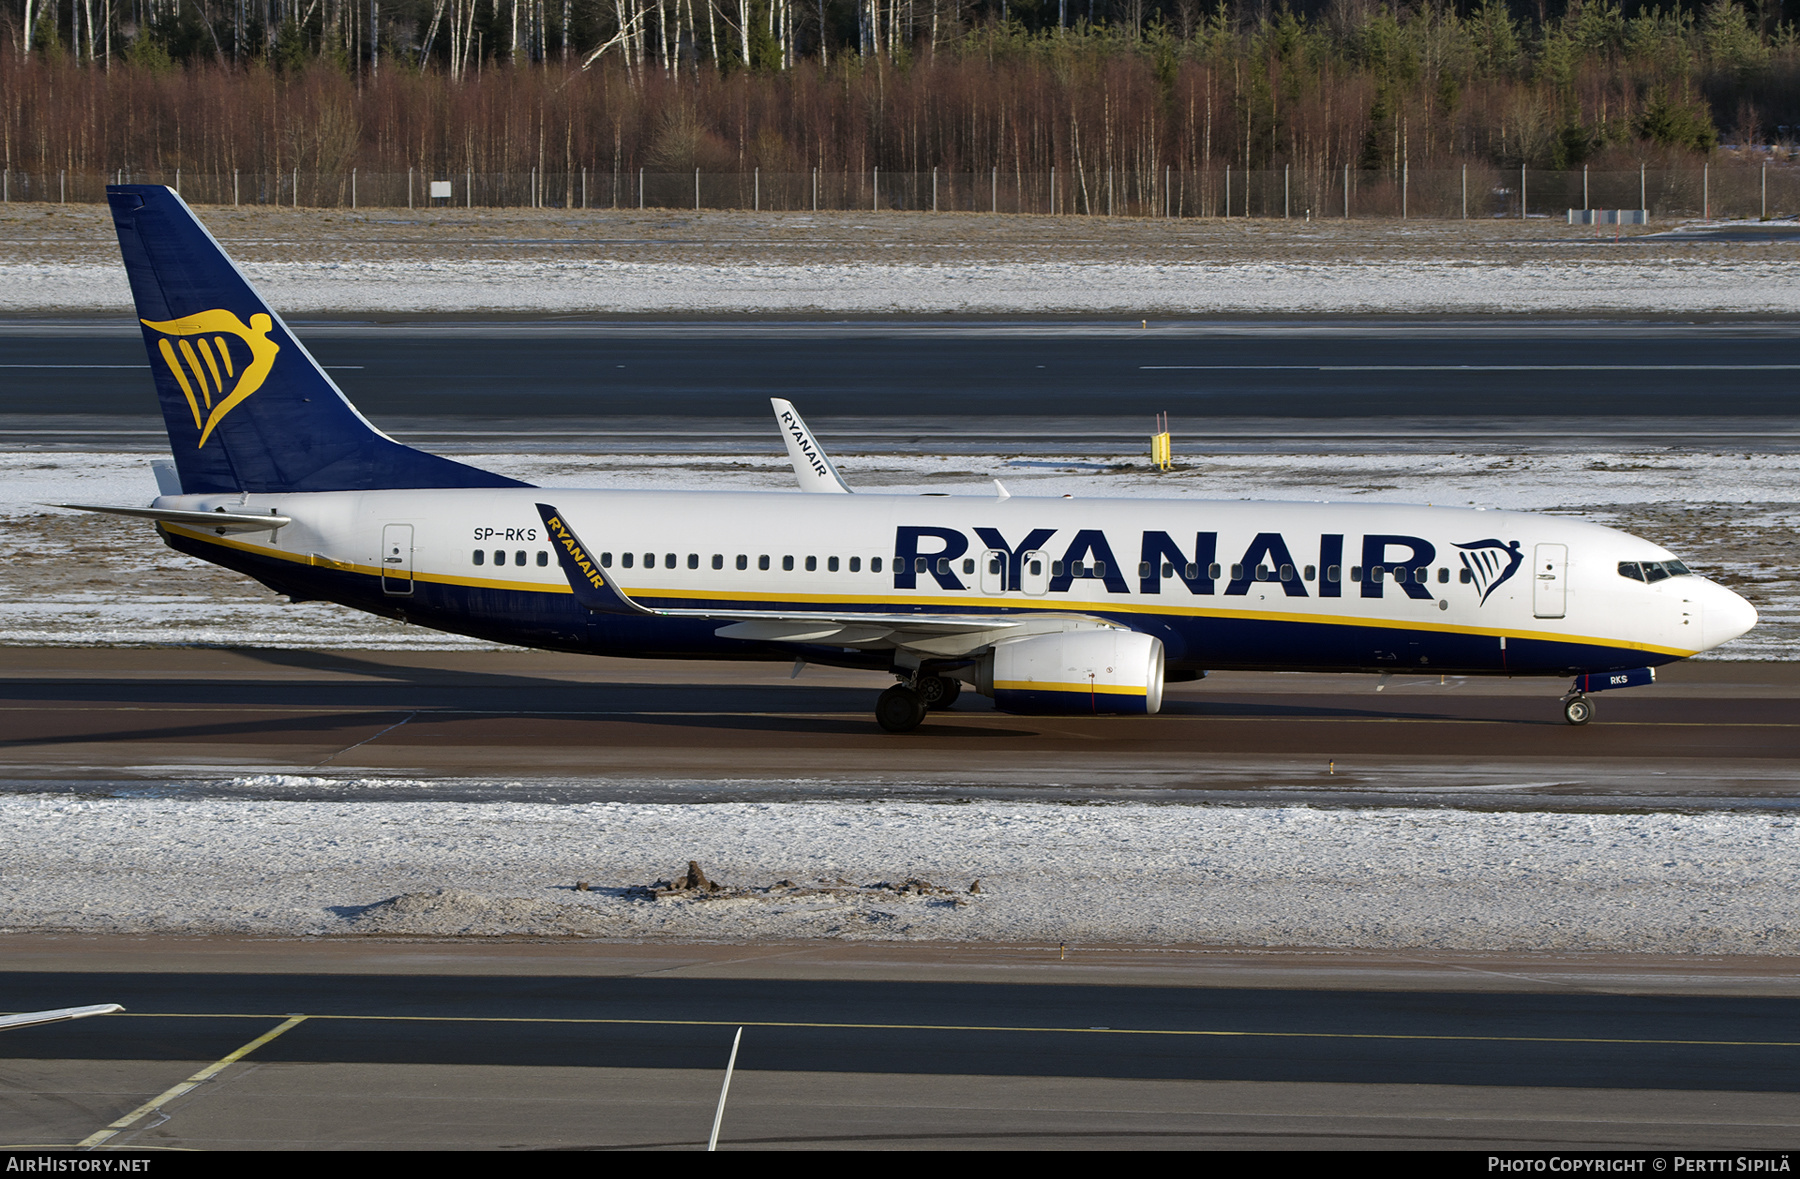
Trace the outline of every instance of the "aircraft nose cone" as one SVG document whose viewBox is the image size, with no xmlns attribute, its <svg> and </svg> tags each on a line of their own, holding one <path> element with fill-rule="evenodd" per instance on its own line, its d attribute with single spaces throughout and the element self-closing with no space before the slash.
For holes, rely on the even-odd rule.
<svg viewBox="0 0 1800 1179">
<path fill-rule="evenodd" d="M 1713 582 L 1707 586 L 1708 592 L 1704 597 L 1703 635 L 1704 649 L 1710 650 L 1741 636 L 1754 627 L 1759 619 L 1755 607 L 1740 595 Z"/>
</svg>

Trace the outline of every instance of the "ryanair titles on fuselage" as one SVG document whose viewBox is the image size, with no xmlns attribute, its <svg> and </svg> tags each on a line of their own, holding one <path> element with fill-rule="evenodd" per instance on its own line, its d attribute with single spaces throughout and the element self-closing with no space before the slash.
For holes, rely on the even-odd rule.
<svg viewBox="0 0 1800 1179">
<path fill-rule="evenodd" d="M 1342 597 L 1346 583 L 1355 584 L 1361 598 L 1381 598 L 1390 580 L 1411 599 L 1432 599 L 1428 574 L 1439 559 L 1438 546 L 1422 537 L 1391 533 L 1362 534 L 1350 550 L 1358 560 L 1345 568 L 1346 534 L 1319 534 L 1316 563 L 1300 561 L 1282 532 L 1259 532 L 1227 568 L 1220 564 L 1217 531 L 1196 531 L 1190 545 L 1163 530 L 1143 530 L 1135 547 L 1123 550 L 1135 558 L 1138 593 L 1160 593 L 1165 577 L 1181 582 L 1194 595 L 1212 595 L 1235 596 L 1247 595 L 1254 583 L 1277 583 L 1288 597 Z M 1059 532 L 1050 528 L 1033 529 L 1011 541 L 996 527 L 976 527 L 971 535 L 951 526 L 898 526 L 895 532 L 894 589 L 915 590 L 926 577 L 943 590 L 965 590 L 959 562 L 972 555 L 999 553 L 1006 559 L 1006 585 L 1020 585 L 1024 556 L 1035 553 L 1052 562 L 1046 592 L 1067 592 L 1078 577 L 1100 579 L 1108 593 L 1131 594 L 1128 571 L 1104 529 L 1079 528 L 1060 554 L 1042 550 Z M 1520 543 L 1489 538 L 1456 544 L 1460 582 L 1473 585 L 1483 600 L 1516 572 L 1523 560 Z"/>
</svg>

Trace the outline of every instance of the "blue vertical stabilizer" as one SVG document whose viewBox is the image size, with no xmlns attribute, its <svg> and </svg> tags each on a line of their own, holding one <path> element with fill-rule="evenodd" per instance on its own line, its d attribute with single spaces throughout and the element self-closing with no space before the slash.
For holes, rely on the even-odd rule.
<svg viewBox="0 0 1800 1179">
<path fill-rule="evenodd" d="M 527 484 L 405 446 L 376 430 L 348 401 L 175 192 L 162 186 L 108 186 L 109 201 L 181 483 L 184 493 L 329 491 L 420 488 L 521 487 Z"/>
</svg>

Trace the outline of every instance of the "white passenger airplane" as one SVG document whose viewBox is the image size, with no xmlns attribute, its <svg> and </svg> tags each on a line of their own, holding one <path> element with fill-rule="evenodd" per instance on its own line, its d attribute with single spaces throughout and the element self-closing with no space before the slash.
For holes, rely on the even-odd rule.
<svg viewBox="0 0 1800 1179">
<path fill-rule="evenodd" d="M 905 732 L 970 685 L 1008 712 L 1157 713 L 1166 683 L 1195 680 L 1210 668 L 1575 677 L 1562 705 L 1572 725 L 1592 718 L 1591 691 L 1650 683 L 1654 667 L 1719 646 L 1754 626 L 1754 608 L 1652 542 L 1592 524 L 1519 513 L 1406 506 L 1009 497 L 853 494 L 790 405 L 775 406 L 803 487 L 830 495 L 541 489 L 396 443 L 359 414 L 171 189 L 118 185 L 107 190 L 174 455 L 175 485 L 146 507 L 73 506 L 152 519 L 170 547 L 249 575 L 295 600 L 322 599 L 416 624 L 521 646 L 618 656 L 799 661 L 891 672 L 898 680 L 875 703 L 881 727 Z"/>
</svg>

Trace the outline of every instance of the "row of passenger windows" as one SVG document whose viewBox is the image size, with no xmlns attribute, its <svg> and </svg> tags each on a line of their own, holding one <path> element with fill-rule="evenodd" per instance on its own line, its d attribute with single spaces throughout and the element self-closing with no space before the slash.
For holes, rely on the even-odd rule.
<svg viewBox="0 0 1800 1179">
<path fill-rule="evenodd" d="M 1290 582 L 1296 579 L 1296 567 L 1290 564 L 1254 566 L 1247 576 L 1244 564 L 1230 565 L 1230 580 Z M 1057 559 L 1049 562 L 1051 577 L 1106 578 L 1108 565 L 1103 561 L 1065 563 Z M 1378 582 L 1389 576 L 1397 583 L 1431 581 L 1433 572 L 1430 567 L 1370 567 L 1367 579 Z M 1652 581 L 1688 571 L 1680 562 L 1643 563 L 1641 574 L 1626 571 L 1639 569 L 1639 563 L 1620 563 L 1620 574 Z M 664 553 L 659 564 L 664 569 L 700 569 L 701 555 Z M 823 557 L 826 572 L 862 572 L 862 557 Z M 975 574 L 976 559 L 935 559 L 935 573 L 950 575 L 955 564 L 965 576 Z M 820 557 L 783 555 L 779 560 L 782 571 L 794 571 L 798 559 L 808 573 L 819 570 Z M 626 569 L 638 567 L 639 554 L 627 552 L 618 555 L 618 564 Z M 1188 562 L 1180 572 L 1187 581 L 1200 581 L 1200 565 Z M 512 564 L 522 567 L 531 563 L 532 554 L 517 549 L 511 553 Z M 933 573 L 932 558 L 914 558 L 914 573 Z M 1341 580 L 1341 566 L 1331 565 L 1324 569 L 1324 580 L 1334 584 Z M 1207 566 L 1206 578 L 1219 581 L 1224 575 L 1224 567 L 1216 563 Z M 1300 571 L 1299 577 L 1309 583 L 1317 579 L 1317 567 L 1309 564 Z M 492 563 L 498 567 L 508 564 L 507 550 L 492 550 Z M 653 569 L 659 566 L 657 553 L 643 553 L 642 568 Z M 479 567 L 488 561 L 489 550 L 473 550 L 472 563 Z M 869 573 L 882 573 L 884 558 L 872 557 L 867 563 Z M 756 569 L 770 571 L 773 559 L 767 554 L 756 557 Z M 1178 575 L 1174 563 L 1161 562 L 1161 576 L 1168 579 Z M 712 554 L 709 567 L 723 571 L 726 559 L 723 554 Z M 749 570 L 749 555 L 736 554 L 734 565 L 737 570 Z M 1450 581 L 1450 569 L 1439 566 L 1434 579 L 1442 585 Z M 1140 561 L 1137 574 L 1141 580 L 1152 576 L 1152 564 Z M 1361 566 L 1349 569 L 1349 581 L 1361 582 L 1366 574 Z M 549 565 L 549 552 L 540 550 L 535 553 L 535 565 L 542 567 Z M 1002 574 L 1002 560 L 990 557 L 988 573 Z M 1026 571 L 1032 576 L 1042 575 L 1042 561 L 1032 561 Z M 614 563 L 614 553 L 601 553 L 600 565 L 610 568 Z M 1460 570 L 1460 581 L 1465 584 L 1473 581 L 1469 569 Z"/>
<path fill-rule="evenodd" d="M 1296 567 L 1287 563 L 1280 566 L 1258 565 L 1252 569 L 1247 578 L 1244 565 L 1234 564 L 1229 568 L 1232 581 L 1248 580 L 1284 582 L 1295 581 Z M 1397 583 L 1414 582 L 1424 584 L 1434 579 L 1431 567 L 1375 566 L 1366 571 L 1368 580 L 1378 582 L 1389 576 Z M 1324 569 L 1324 579 L 1331 584 L 1342 580 L 1342 566 L 1332 565 Z M 1187 581 L 1199 580 L 1198 565 L 1189 562 L 1182 573 Z M 1365 579 L 1364 567 L 1354 566 L 1349 569 L 1349 581 L 1358 583 Z M 1316 580 L 1317 568 L 1308 564 L 1301 569 L 1300 578 L 1308 582 Z M 1436 570 L 1435 581 L 1446 585 L 1451 579 L 1451 570 L 1441 567 Z M 1218 581 L 1223 575 L 1222 565 L 1213 564 L 1208 567 L 1207 578 Z M 1161 576 L 1167 578 L 1175 576 L 1175 568 L 1170 562 L 1163 562 Z M 1139 563 L 1139 578 L 1149 578 L 1152 569 L 1148 563 Z M 1460 582 L 1467 585 L 1474 579 L 1468 569 L 1460 570 Z M 1094 576 L 1104 576 L 1104 562 L 1097 563 L 1101 571 Z M 1060 572 L 1060 562 L 1053 562 L 1053 572 Z"/>
<path fill-rule="evenodd" d="M 621 567 L 629 569 L 638 566 L 638 553 L 626 552 L 619 555 L 618 562 Z M 661 567 L 669 569 L 679 568 L 682 563 L 679 554 L 667 553 L 662 556 Z M 837 556 L 824 557 L 826 572 L 838 572 L 844 567 Z M 658 556 L 654 553 L 643 553 L 642 568 L 651 569 L 658 567 Z M 685 568 L 698 570 L 701 566 L 700 554 L 688 553 L 685 559 Z M 862 572 L 864 559 L 854 556 L 847 559 L 848 572 Z M 722 554 L 712 554 L 709 566 L 715 570 L 724 570 L 726 557 Z M 874 573 L 883 572 L 883 558 L 875 557 L 868 560 L 868 571 Z M 750 567 L 748 554 L 737 554 L 734 568 L 745 571 Z M 806 555 L 803 568 L 809 572 L 818 570 L 820 558 Z M 781 558 L 781 570 L 794 571 L 797 557 L 786 555 Z M 772 558 L 768 555 L 760 555 L 757 559 L 758 570 L 770 570 Z M 610 568 L 614 563 L 614 554 L 604 551 L 600 556 L 600 565 Z M 973 573 L 973 561 L 966 561 L 967 571 Z M 925 571 L 922 557 L 919 571 Z"/>
<path fill-rule="evenodd" d="M 505 566 L 508 562 L 508 554 L 506 550 L 492 550 L 492 563 L 497 566 Z M 513 565 L 524 566 L 530 563 L 530 554 L 523 550 L 513 551 Z M 472 565 L 483 566 L 489 556 L 487 550 L 477 550 L 472 552 Z M 535 564 L 541 568 L 549 565 L 549 552 L 544 550 L 538 550 L 535 555 Z"/>
</svg>

